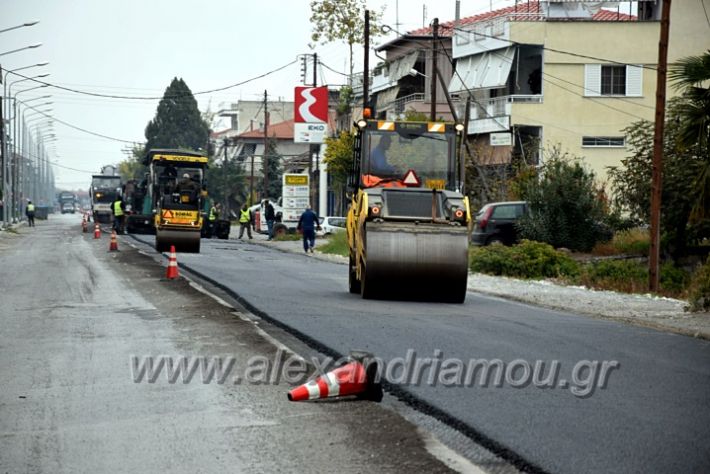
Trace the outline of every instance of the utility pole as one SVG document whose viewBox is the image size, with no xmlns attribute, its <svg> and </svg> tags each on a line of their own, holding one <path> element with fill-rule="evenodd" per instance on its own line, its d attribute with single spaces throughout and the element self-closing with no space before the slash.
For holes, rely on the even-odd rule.
<svg viewBox="0 0 710 474">
<path fill-rule="evenodd" d="M 253 201 L 254 191 L 254 154 L 252 154 L 251 157 L 250 183 L 250 184 L 248 201 L 247 199 L 247 201 L 249 205 L 253 205 L 252 199 Z"/>
<path fill-rule="evenodd" d="M 662 4 L 662 14 L 661 18 L 657 78 L 655 116 L 654 140 L 652 170 L 650 228 L 649 271 L 649 291 L 657 292 L 659 288 L 660 227 L 661 202 L 662 194 L 663 146 L 665 111 L 667 61 L 671 0 L 664 0 Z"/>
<path fill-rule="evenodd" d="M 431 86 L 431 121 L 436 121 L 437 83 L 437 72 L 438 64 L 437 66 L 438 44 L 438 29 L 439 25 L 438 18 L 434 18 L 432 28 L 432 39 L 433 43 L 432 52 L 432 66 L 433 74 L 431 74 L 429 79 Z"/>
<path fill-rule="evenodd" d="M 318 159 L 319 151 L 320 147 L 319 144 L 311 144 L 309 147 L 309 156 L 308 167 L 309 183 L 310 187 L 309 192 L 309 200 L 312 208 L 320 215 L 320 210 L 317 204 L 316 195 L 317 185 L 315 182 L 313 170 L 313 161 Z M 313 53 L 313 87 L 317 87 L 317 53 Z"/>
<path fill-rule="evenodd" d="M 263 193 L 262 198 L 268 198 L 268 162 L 269 158 L 268 153 L 268 108 L 268 97 L 266 89 L 264 92 L 264 102 L 263 106 L 264 110 L 264 151 L 262 159 L 263 185 Z"/>
<path fill-rule="evenodd" d="M 364 61 L 363 84 L 363 110 L 368 107 L 369 99 L 368 93 L 369 85 L 369 59 L 370 37 L 370 14 L 369 10 L 365 10 L 364 37 Z"/>
</svg>

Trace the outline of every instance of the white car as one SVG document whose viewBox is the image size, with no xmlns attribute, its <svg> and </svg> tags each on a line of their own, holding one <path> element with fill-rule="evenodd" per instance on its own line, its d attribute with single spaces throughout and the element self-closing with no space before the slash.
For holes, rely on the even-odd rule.
<svg viewBox="0 0 710 474">
<path fill-rule="evenodd" d="M 316 232 L 316 234 L 321 236 L 330 234 L 336 232 L 345 231 L 346 225 L 346 217 L 328 216 L 319 218 L 321 230 Z"/>
</svg>

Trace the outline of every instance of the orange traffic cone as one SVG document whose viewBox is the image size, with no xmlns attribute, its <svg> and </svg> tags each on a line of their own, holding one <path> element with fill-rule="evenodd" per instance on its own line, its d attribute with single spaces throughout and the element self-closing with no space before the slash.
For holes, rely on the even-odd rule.
<svg viewBox="0 0 710 474">
<path fill-rule="evenodd" d="M 167 269 L 166 278 L 170 280 L 178 278 L 179 275 L 176 254 L 175 247 L 171 245 L 168 265 Z"/>
<path fill-rule="evenodd" d="M 111 236 L 109 251 L 118 251 L 118 247 L 117 238 L 115 230 L 113 230 Z"/>
<path fill-rule="evenodd" d="M 350 362 L 290 391 L 287 398 L 291 401 L 300 401 L 352 395 L 356 395 L 360 398 L 380 402 L 383 396 L 381 385 L 375 381 L 378 371 L 377 364 L 372 354 L 357 351 L 350 354 Z"/>
<path fill-rule="evenodd" d="M 99 223 L 95 224 L 94 233 L 94 239 L 100 239 L 101 235 L 101 231 L 98 224 Z"/>
</svg>

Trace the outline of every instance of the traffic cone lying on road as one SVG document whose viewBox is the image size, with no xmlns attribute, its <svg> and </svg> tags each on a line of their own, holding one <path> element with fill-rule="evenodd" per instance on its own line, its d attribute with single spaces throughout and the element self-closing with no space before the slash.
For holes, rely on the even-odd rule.
<svg viewBox="0 0 710 474">
<path fill-rule="evenodd" d="M 290 391 L 287 398 L 291 401 L 299 401 L 352 395 L 356 395 L 360 398 L 380 402 L 383 395 L 381 385 L 375 381 L 378 370 L 377 364 L 372 354 L 356 351 L 350 354 L 350 362 L 300 386 Z"/>
<path fill-rule="evenodd" d="M 117 238 L 115 230 L 113 230 L 111 236 L 109 251 L 118 251 L 118 247 Z"/>
<path fill-rule="evenodd" d="M 94 233 L 94 239 L 100 239 L 101 235 L 101 231 L 98 224 L 99 223 L 95 224 Z"/>
<path fill-rule="evenodd" d="M 170 280 L 178 278 L 179 276 L 177 261 L 175 247 L 171 245 L 170 251 L 169 260 L 167 269 L 166 278 Z"/>
</svg>

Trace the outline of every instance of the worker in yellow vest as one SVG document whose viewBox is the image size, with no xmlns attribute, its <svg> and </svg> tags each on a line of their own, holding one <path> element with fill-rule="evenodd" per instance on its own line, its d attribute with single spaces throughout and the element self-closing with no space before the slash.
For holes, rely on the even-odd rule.
<svg viewBox="0 0 710 474">
<path fill-rule="evenodd" d="M 206 234 L 207 238 L 212 238 L 215 232 L 215 227 L 219 218 L 221 209 L 220 203 L 213 203 L 209 210 L 207 226 L 207 232 Z"/>
<path fill-rule="evenodd" d="M 114 218 L 113 228 L 117 234 L 123 234 L 125 215 L 125 205 L 122 199 L 122 197 L 118 196 L 112 205 L 112 211 Z"/>
<path fill-rule="evenodd" d="M 239 221 L 240 225 L 240 229 L 238 238 L 241 239 L 246 228 L 249 239 L 252 239 L 251 226 L 252 219 L 251 212 L 248 208 L 246 202 L 242 207 L 240 211 L 240 216 Z"/>
<path fill-rule="evenodd" d="M 28 220 L 28 224 L 31 228 L 35 226 L 35 220 L 34 222 L 35 214 L 35 206 L 32 202 L 30 199 L 26 207 L 26 215 Z"/>
</svg>

